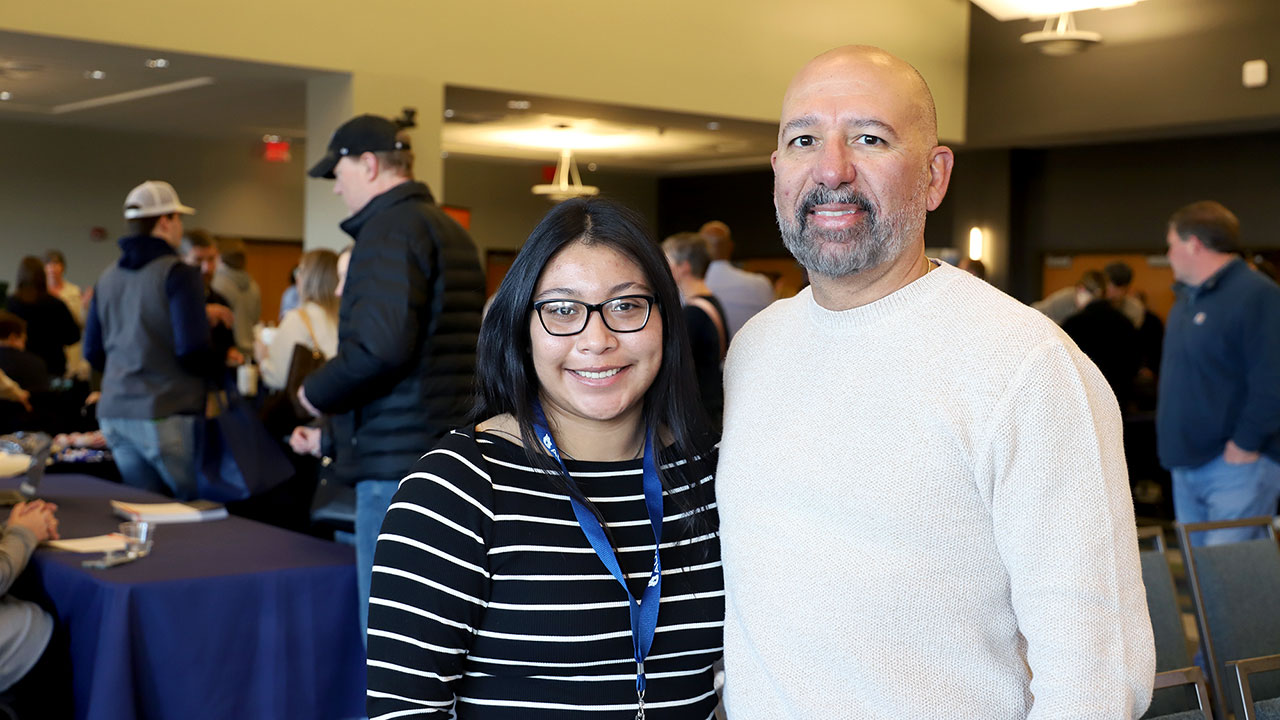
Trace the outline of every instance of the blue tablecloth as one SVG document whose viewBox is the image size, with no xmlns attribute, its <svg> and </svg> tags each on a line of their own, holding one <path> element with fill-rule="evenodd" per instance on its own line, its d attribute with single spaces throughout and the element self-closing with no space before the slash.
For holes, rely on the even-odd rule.
<svg viewBox="0 0 1280 720">
<path fill-rule="evenodd" d="M 350 718 L 364 715 L 364 650 L 358 626 L 355 557 L 351 548 L 232 516 L 224 520 L 158 526 L 151 555 L 132 563 L 104 570 L 83 569 L 80 564 L 87 556 L 40 548 L 23 579 L 38 581 L 69 639 L 77 719 L 89 720 L 218 719 Z M 62 537 L 82 537 L 113 532 L 118 523 L 107 502 L 112 499 L 160 503 L 163 497 L 81 475 L 47 475 L 40 487 L 40 497 L 58 503 Z M 17 487 L 15 482 L 0 482 L 0 487 Z"/>
</svg>

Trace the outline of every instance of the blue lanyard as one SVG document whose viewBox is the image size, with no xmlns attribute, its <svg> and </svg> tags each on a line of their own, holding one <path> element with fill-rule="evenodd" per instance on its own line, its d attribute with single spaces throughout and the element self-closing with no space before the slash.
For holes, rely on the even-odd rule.
<svg viewBox="0 0 1280 720">
<path fill-rule="evenodd" d="M 662 576 L 659 549 L 662 534 L 663 516 L 662 488 L 657 472 L 653 446 L 653 433 L 651 428 L 646 434 L 643 457 L 643 488 L 646 506 L 655 541 L 653 568 L 648 582 L 639 601 L 631 594 L 616 556 L 598 519 L 585 505 L 571 495 L 570 500 L 574 514 L 588 541 L 604 565 L 621 585 L 628 598 L 634 654 L 637 665 L 637 675 L 638 719 L 644 719 L 645 672 L 643 663 L 651 648 L 656 630 L 661 594 Z M 534 402 L 534 424 L 535 434 L 544 447 L 560 466 L 568 483 L 573 483 L 550 431 L 540 402 Z"/>
</svg>

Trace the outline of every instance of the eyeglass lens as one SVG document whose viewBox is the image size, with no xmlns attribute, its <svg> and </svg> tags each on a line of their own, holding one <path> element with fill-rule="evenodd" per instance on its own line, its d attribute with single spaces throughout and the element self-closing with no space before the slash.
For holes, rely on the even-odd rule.
<svg viewBox="0 0 1280 720">
<path fill-rule="evenodd" d="M 554 300 L 540 304 L 538 308 L 540 319 L 544 327 L 549 333 L 557 335 L 575 334 L 585 329 L 591 310 L 599 310 L 607 327 L 616 332 L 632 332 L 640 330 L 646 325 L 650 310 L 650 301 L 643 297 L 621 297 L 608 300 L 595 306 L 573 300 Z"/>
</svg>

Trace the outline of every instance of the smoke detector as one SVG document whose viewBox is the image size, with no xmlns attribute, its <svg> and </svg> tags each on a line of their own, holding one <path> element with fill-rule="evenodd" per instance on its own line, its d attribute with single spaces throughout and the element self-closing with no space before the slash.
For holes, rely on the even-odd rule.
<svg viewBox="0 0 1280 720">
<path fill-rule="evenodd" d="M 1101 33 L 1078 30 L 1075 25 L 1073 13 L 1067 12 L 1060 15 L 1046 19 L 1044 27 L 1041 31 L 1026 33 L 1021 36 L 1021 42 L 1033 46 L 1045 55 L 1054 56 L 1065 56 L 1080 53 L 1102 41 Z"/>
</svg>

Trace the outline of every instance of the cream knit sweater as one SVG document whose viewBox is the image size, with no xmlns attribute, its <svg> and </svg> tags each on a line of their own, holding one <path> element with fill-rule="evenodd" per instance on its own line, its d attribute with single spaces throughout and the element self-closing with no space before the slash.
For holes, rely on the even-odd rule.
<svg viewBox="0 0 1280 720">
<path fill-rule="evenodd" d="M 820 308 L 809 291 L 771 306 L 748 324 L 732 343 L 726 371 L 725 426 L 717 481 L 726 587 L 726 702 L 732 720 L 772 718 L 954 718 L 1062 720 L 1138 718 L 1150 702 L 1155 652 L 1142 581 L 1116 400 L 1097 368 L 1046 317 L 963 272 L 943 264 L 912 284 L 872 304 L 839 313 Z"/>
</svg>

